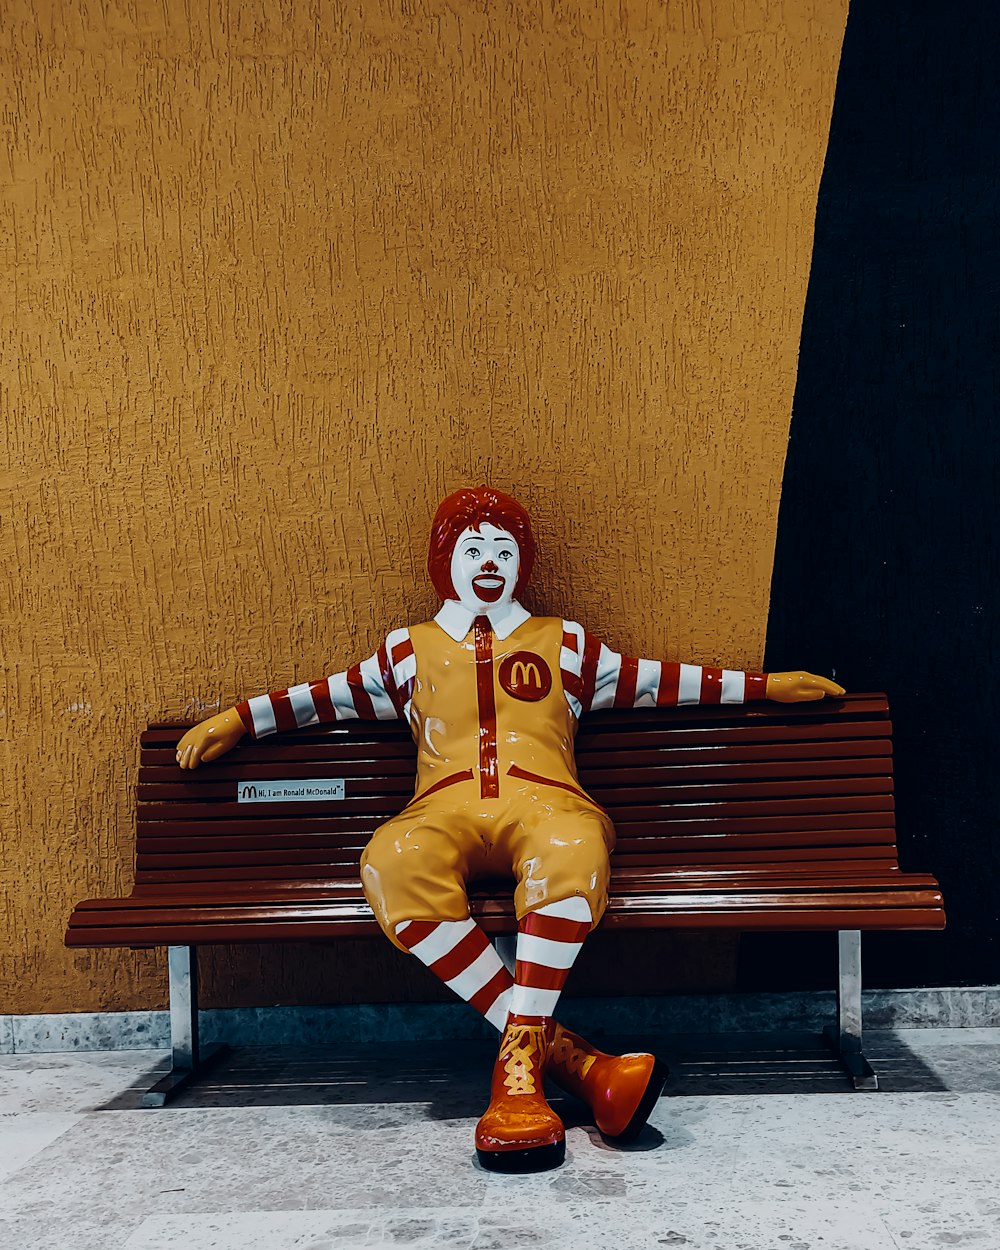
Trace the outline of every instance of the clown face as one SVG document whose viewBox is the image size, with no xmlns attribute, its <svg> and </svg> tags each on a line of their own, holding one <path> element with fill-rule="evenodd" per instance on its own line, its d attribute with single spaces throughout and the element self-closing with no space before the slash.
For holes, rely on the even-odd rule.
<svg viewBox="0 0 1000 1250">
<path fill-rule="evenodd" d="M 450 569 L 452 582 L 461 605 L 474 612 L 509 603 L 513 597 L 520 565 L 520 555 L 517 543 L 509 533 L 486 522 L 463 531 L 453 551 Z"/>
</svg>

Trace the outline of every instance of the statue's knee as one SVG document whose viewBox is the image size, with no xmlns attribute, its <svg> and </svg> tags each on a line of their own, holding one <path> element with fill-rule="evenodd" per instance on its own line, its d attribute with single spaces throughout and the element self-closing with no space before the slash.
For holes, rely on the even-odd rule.
<svg viewBox="0 0 1000 1250">
<path fill-rule="evenodd" d="M 368 873 L 379 877 L 384 870 L 392 854 L 391 835 L 384 837 L 381 828 L 376 830 L 360 857 L 360 868 L 363 883 Z"/>
</svg>

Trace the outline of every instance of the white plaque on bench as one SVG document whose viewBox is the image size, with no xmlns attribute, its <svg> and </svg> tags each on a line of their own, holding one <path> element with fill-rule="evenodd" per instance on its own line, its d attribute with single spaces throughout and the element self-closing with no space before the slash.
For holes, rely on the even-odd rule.
<svg viewBox="0 0 1000 1250">
<path fill-rule="evenodd" d="M 301 802 L 339 800 L 345 798 L 345 783 L 343 779 L 281 779 L 238 783 L 238 803 L 248 803 Z"/>
</svg>

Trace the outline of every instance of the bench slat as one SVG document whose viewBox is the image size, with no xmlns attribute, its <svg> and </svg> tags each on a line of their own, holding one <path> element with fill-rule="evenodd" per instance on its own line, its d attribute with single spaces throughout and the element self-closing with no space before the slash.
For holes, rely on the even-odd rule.
<svg viewBox="0 0 1000 1250">
<path fill-rule="evenodd" d="M 891 762 L 885 754 L 851 758 L 823 757 L 805 759 L 735 760 L 730 752 L 724 752 L 724 762 L 716 762 L 720 754 L 716 751 L 710 762 L 677 764 L 670 762 L 633 763 L 621 768 L 593 767 L 579 771 L 583 788 L 612 785 L 673 783 L 697 784 L 714 781 L 790 779 L 798 777 L 810 779 L 891 775 Z M 376 780 L 382 777 L 406 776 L 412 792 L 415 773 L 412 762 L 396 760 L 377 763 L 369 761 L 321 762 L 328 776 L 350 779 Z M 275 779 L 276 769 L 273 763 L 222 767 L 217 765 L 212 768 L 212 784 L 238 784 L 243 782 Z M 161 766 L 141 766 L 139 772 L 140 798 L 143 785 L 188 786 L 195 784 L 172 763 Z M 290 780 L 314 779 L 319 761 L 281 765 L 282 778 Z"/>
<path fill-rule="evenodd" d="M 773 906 L 777 897 L 783 906 L 857 906 L 870 904 L 875 896 L 886 906 L 912 906 L 923 900 L 928 890 L 939 892 L 935 878 L 922 874 L 876 873 L 870 872 L 842 875 L 832 873 L 808 879 L 795 875 L 774 875 L 766 881 L 744 884 L 710 877 L 681 875 L 669 872 L 650 872 L 632 881 L 616 873 L 613 885 L 615 896 L 662 894 L 667 911 L 691 906 L 719 906 L 724 899 L 735 899 L 745 906 Z M 221 924 L 235 919 L 262 919 L 272 916 L 290 921 L 338 915 L 345 898 L 356 901 L 364 897 L 358 883 L 343 883 L 336 899 L 317 892 L 310 899 L 300 894 L 283 898 L 263 898 L 252 893 L 226 898 L 215 904 L 199 906 L 188 893 L 133 899 L 94 900 L 91 907 L 77 909 L 73 924 L 84 927 L 101 924 L 100 915 L 113 910 L 124 924 L 130 919 L 142 924 L 196 918 L 203 912 Z M 496 882 L 482 895 L 503 898 L 510 894 L 510 882 Z"/>
<path fill-rule="evenodd" d="M 885 737 L 846 740 L 835 738 L 770 743 L 679 745 L 664 746 L 656 749 L 633 748 L 626 751 L 603 751 L 577 756 L 581 778 L 603 768 L 673 766 L 723 761 L 734 763 L 759 761 L 769 764 L 783 760 L 806 760 L 832 757 L 854 762 L 879 758 L 891 761 L 891 741 Z M 349 751 L 350 744 L 338 744 L 335 757 L 329 744 L 320 743 L 286 752 L 280 759 L 268 750 L 266 741 L 250 746 L 241 743 L 233 763 L 214 763 L 213 774 L 228 779 L 251 779 L 255 776 L 274 777 L 277 768 L 303 770 L 288 776 L 308 776 L 316 764 L 327 765 L 332 758 L 352 769 L 377 768 L 396 775 L 415 772 L 415 756 L 411 742 L 408 754 L 377 758 L 362 744 Z M 143 749 L 141 776 L 144 769 L 163 770 L 163 776 L 178 778 L 173 745 L 166 745 L 161 749 Z"/>
<path fill-rule="evenodd" d="M 736 889 L 785 888 L 813 889 L 862 883 L 869 887 L 897 888 L 901 882 L 911 887 L 938 887 L 930 874 L 902 873 L 892 861 L 871 861 L 865 864 L 845 865 L 836 861 L 807 864 L 774 864 L 718 869 L 710 865 L 685 866 L 616 866 L 612 879 L 612 892 L 640 891 L 651 881 L 659 888 L 680 891 L 733 885 Z M 193 883 L 174 890 L 167 886 L 149 888 L 129 898 L 87 900 L 78 905 L 78 912 L 96 909 L 127 909 L 150 906 L 187 905 L 199 898 L 259 902 L 263 899 L 278 902 L 308 898 L 328 903 L 332 897 L 361 895 L 357 877 L 311 883 L 300 881 L 292 883 L 251 881 L 243 883 Z M 477 882 L 472 889 L 473 895 L 509 894 L 510 881 Z"/>
<path fill-rule="evenodd" d="M 816 796 L 820 798 L 892 793 L 892 779 L 888 775 L 725 781 L 697 780 L 681 786 L 646 775 L 644 786 L 633 782 L 628 790 L 629 804 L 660 803 L 678 805 L 687 802 L 717 802 L 730 799 L 780 799 Z M 153 806 L 164 801 L 179 805 L 176 811 L 182 815 L 187 805 L 208 801 L 221 805 L 232 802 L 239 783 L 227 782 L 178 782 L 167 784 L 139 784 L 138 801 Z M 412 795 L 412 779 L 403 778 L 371 779 L 347 778 L 345 782 L 345 799 L 316 803 L 316 807 L 335 811 L 344 803 L 356 799 L 382 799 L 388 797 L 402 808 Z M 621 806 L 618 800 L 621 786 L 630 784 L 623 779 L 618 784 L 589 785 L 591 796 L 608 810 Z M 237 804 L 251 821 L 256 803 L 251 808 Z"/>
<path fill-rule="evenodd" d="M 284 849 L 313 850 L 318 854 L 352 861 L 355 868 L 368 839 L 365 834 L 316 835 L 302 830 L 286 834 L 280 840 L 273 837 L 250 834 L 222 835 L 207 832 L 195 837 L 185 836 L 183 826 L 178 835 L 146 840 L 139 852 L 143 857 L 149 854 L 184 857 L 209 854 L 227 856 L 239 851 L 263 851 L 279 856 Z M 615 863 L 634 853 L 648 855 L 654 846 L 654 838 L 633 837 L 619 831 L 614 857 Z M 828 836 L 824 831 L 818 842 L 829 846 L 830 853 L 860 854 L 862 849 L 855 840 L 839 848 L 835 831 Z M 885 850 L 894 840 L 894 830 L 887 828 L 869 831 L 871 842 Z M 707 853 L 718 855 L 728 853 L 726 844 L 716 839 L 702 843 Z M 673 838 L 668 842 L 658 843 L 666 854 L 672 853 L 690 858 L 689 854 L 677 848 L 677 840 Z M 788 857 L 794 853 L 774 845 L 773 852 Z M 800 845 L 799 849 L 804 855 L 809 844 Z M 735 854 L 740 847 L 732 847 Z"/>
<path fill-rule="evenodd" d="M 649 819 L 661 820 L 666 823 L 680 823 L 695 815 L 704 815 L 719 819 L 734 819 L 741 816 L 765 818 L 773 811 L 777 818 L 801 814 L 810 816 L 841 812 L 892 811 L 892 799 L 887 795 L 820 795 L 805 799 L 788 798 L 775 802 L 748 800 L 692 802 L 686 801 L 657 803 L 655 798 L 635 803 L 630 792 L 622 801 L 603 805 L 623 821 Z M 209 821 L 224 819 L 247 821 L 287 813 L 288 803 L 253 803 L 254 816 L 248 816 L 248 807 L 231 800 L 206 803 L 191 800 L 181 804 L 159 801 L 144 804 L 137 818 L 143 824 L 158 821 L 185 819 Z M 341 812 L 345 815 L 369 814 L 383 818 L 398 813 L 403 805 L 378 798 L 359 798 L 309 803 L 310 810 L 334 820 Z"/>
<path fill-rule="evenodd" d="M 137 863 L 140 869 L 157 866 L 174 867 L 186 864 L 196 867 L 213 861 L 221 863 L 343 863 L 356 870 L 365 843 L 352 841 L 338 846 L 325 839 L 298 839 L 277 845 L 265 841 L 259 847 L 239 840 L 220 841 L 206 838 L 196 843 L 186 842 L 179 848 L 169 844 L 147 845 L 138 852 Z M 635 853 L 647 855 L 656 851 L 688 858 L 700 848 L 708 854 L 742 850 L 748 847 L 756 847 L 760 850 L 810 846 L 828 846 L 832 855 L 839 848 L 828 835 L 830 831 L 795 828 L 777 836 L 761 833 L 732 834 L 717 838 L 703 832 L 692 836 L 680 835 L 666 840 L 655 834 L 647 837 L 630 837 L 625 833 L 620 834 L 614 854 L 616 861 Z M 891 845 L 894 840 L 893 829 L 872 830 L 863 827 L 853 831 L 842 831 L 846 835 L 837 841 L 846 854 L 853 854 L 857 845 Z"/>
<path fill-rule="evenodd" d="M 891 722 L 883 719 L 854 721 L 825 719 L 788 724 L 752 721 L 747 715 L 745 723 L 663 726 L 661 714 L 656 728 L 634 727 L 608 728 L 603 720 L 599 729 L 580 729 L 575 744 L 577 754 L 597 751 L 619 753 L 635 748 L 645 750 L 655 747 L 774 743 L 837 739 L 844 740 L 891 737 Z M 246 753 L 248 761 L 265 762 L 302 758 L 305 751 L 332 754 L 339 749 L 335 730 L 309 740 L 310 729 L 301 729 L 295 735 L 296 740 L 288 742 L 286 736 L 275 735 L 259 743 L 241 744 L 238 750 Z M 408 732 L 397 727 L 393 737 L 359 740 L 360 730 L 344 748 L 355 753 L 363 744 L 371 750 L 372 758 L 415 753 Z M 181 735 L 159 740 L 155 745 L 169 752 Z"/>
<path fill-rule="evenodd" d="M 814 740 L 841 740 L 881 739 L 891 732 L 891 724 L 885 721 L 818 723 L 793 726 L 748 724 L 714 728 L 698 728 L 607 731 L 577 738 L 575 748 L 577 760 L 581 762 L 590 753 L 601 752 L 611 756 L 619 756 L 634 749 L 643 750 L 659 747 L 666 749 L 675 746 L 704 747 L 771 743 L 782 744 Z"/>
<path fill-rule="evenodd" d="M 668 708 L 641 707 L 611 709 L 586 715 L 581 723 L 581 731 L 591 726 L 658 723 L 664 713 L 675 723 L 710 721 L 714 723 L 724 719 L 802 721 L 819 719 L 829 721 L 873 714 L 888 716 L 888 701 L 884 693 L 851 692 L 844 695 L 819 701 L 784 704 L 771 701 L 757 701 L 741 705 L 684 705 Z M 329 736 L 343 734 L 353 737 L 383 738 L 407 732 L 401 721 L 359 720 L 344 719 L 325 725 L 308 726 L 295 731 L 295 735 Z M 152 723 L 142 732 L 141 741 L 177 741 L 191 725 L 185 721 Z"/>
<path fill-rule="evenodd" d="M 216 876 L 230 865 L 235 876 L 246 876 L 248 871 L 258 870 L 261 878 L 291 871 L 305 872 L 310 865 L 322 872 L 334 867 L 356 875 L 359 851 L 345 850 L 339 855 L 322 846 L 317 849 L 291 848 L 287 852 L 231 850 L 206 851 L 204 855 L 153 855 L 144 851 L 137 857 L 137 880 L 149 880 L 154 871 L 188 872 L 193 880 L 211 874 Z M 829 856 L 842 849 L 845 856 L 852 855 L 855 845 L 876 846 L 883 850 L 894 842 L 894 829 L 881 829 L 836 830 L 841 848 L 829 846 L 829 830 L 790 830 L 779 837 L 773 832 L 726 835 L 718 853 L 736 857 L 754 849 L 771 854 L 784 849 L 797 851 L 804 847 L 822 847 Z M 657 837 L 620 842 L 614 854 L 616 862 L 627 855 L 672 854 L 679 860 L 689 860 L 700 854 L 712 854 L 714 840 L 703 833 L 692 837 L 677 836 L 669 841 L 672 852 L 663 851 L 664 842 Z"/>
<path fill-rule="evenodd" d="M 868 821 L 846 829 L 841 827 L 843 821 L 831 820 L 827 828 L 802 828 L 800 822 L 791 822 L 786 829 L 746 830 L 714 834 L 702 828 L 680 829 L 664 837 L 661 827 L 634 825 L 620 827 L 613 858 L 616 863 L 636 854 L 645 857 L 657 853 L 688 861 L 700 854 L 714 860 L 724 856 L 742 860 L 749 854 L 787 859 L 813 855 L 816 848 L 825 848 L 830 857 L 841 858 L 870 853 L 894 854 L 895 833 L 890 815 L 869 814 Z M 302 831 L 277 841 L 271 837 L 227 837 L 206 831 L 196 837 L 186 837 L 182 828 L 178 836 L 148 839 L 137 849 L 137 864 L 140 870 L 148 863 L 162 862 L 162 857 L 196 866 L 205 863 L 205 857 L 222 859 L 240 853 L 257 856 L 277 864 L 288 854 L 289 860 L 347 864 L 354 873 L 368 839 L 364 832 L 350 831 L 344 834 L 315 836 Z"/>
<path fill-rule="evenodd" d="M 373 778 L 404 777 L 409 779 L 411 791 L 415 772 L 415 763 L 413 759 L 397 758 L 377 761 L 364 759 L 338 760 L 333 764 L 327 757 L 311 761 L 283 763 L 280 770 L 282 779 L 313 779 L 318 765 L 341 778 Z M 275 762 L 248 763 L 239 758 L 231 763 L 214 762 L 210 765 L 212 784 L 241 782 L 276 778 Z M 199 774 L 185 773 L 177 767 L 172 750 L 163 761 L 146 763 L 146 752 L 142 758 L 138 778 L 139 785 L 192 785 Z M 242 746 L 236 755 L 242 758 Z"/>
<path fill-rule="evenodd" d="M 321 760 L 333 757 L 346 760 L 376 760 L 389 762 L 408 761 L 412 767 L 415 757 L 415 748 L 411 737 L 397 729 L 397 738 L 371 743 L 361 740 L 351 740 L 334 743 L 330 739 L 305 737 L 300 741 L 277 735 L 259 741 L 245 740 L 238 745 L 236 758 L 243 763 L 272 765 L 276 762 Z M 141 760 L 151 765 L 168 766 L 175 765 L 176 743 L 181 734 L 176 734 L 169 738 L 148 744 L 144 742 L 141 748 Z"/>
<path fill-rule="evenodd" d="M 923 905 L 908 907 L 864 907 L 821 910 L 776 907 L 772 910 L 742 908 L 739 900 L 730 898 L 728 906 L 713 910 L 689 909 L 678 911 L 659 910 L 657 895 L 613 900 L 601 924 L 608 928 L 731 929 L 765 931 L 803 931 L 941 929 L 943 925 L 940 896 L 928 891 Z M 377 935 L 379 929 L 366 904 L 358 903 L 335 919 L 286 923 L 272 920 L 258 925 L 193 923 L 184 925 L 162 925 L 69 929 L 67 946 L 144 946 L 326 940 L 337 935 L 362 937 Z M 498 905 L 485 900 L 482 909 L 471 909 L 488 933 L 509 932 L 514 928 L 513 914 L 501 912 Z"/>
</svg>

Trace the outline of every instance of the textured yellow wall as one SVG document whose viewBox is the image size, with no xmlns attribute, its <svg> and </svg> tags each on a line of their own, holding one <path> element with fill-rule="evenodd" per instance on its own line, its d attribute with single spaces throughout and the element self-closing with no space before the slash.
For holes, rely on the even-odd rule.
<svg viewBox="0 0 1000 1250">
<path fill-rule="evenodd" d="M 0 1012 L 161 1006 L 166 993 L 162 954 L 66 952 L 61 934 L 75 900 L 129 890 L 138 732 L 149 719 L 199 715 L 251 693 L 322 675 L 370 652 L 390 626 L 424 617 L 434 606 L 423 563 L 428 519 L 444 491 L 484 480 L 520 496 L 536 518 L 541 553 L 530 605 L 578 617 L 614 645 L 643 654 L 756 666 L 761 661 L 775 525 L 816 199 L 848 0 L 596 0 L 583 4 L 503 0 L 131 2 L 6 0 L 0 20 L 0 388 L 6 461 L 0 519 L 3 775 L 0 839 Z M 215 956 L 212 996 L 275 994 L 260 951 Z M 359 944 L 340 954 L 317 947 L 314 966 L 351 972 L 344 993 L 364 992 L 358 968 L 389 967 L 396 953 Z"/>
</svg>

